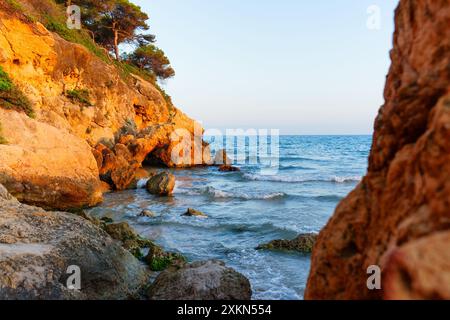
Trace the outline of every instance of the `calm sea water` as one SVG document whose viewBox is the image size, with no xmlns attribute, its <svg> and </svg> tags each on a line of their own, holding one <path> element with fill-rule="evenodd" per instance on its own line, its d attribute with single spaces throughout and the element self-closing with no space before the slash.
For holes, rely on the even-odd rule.
<svg viewBox="0 0 450 320">
<path fill-rule="evenodd" d="M 292 239 L 300 233 L 317 232 L 327 223 L 339 201 L 354 188 L 366 171 L 371 141 L 370 136 L 282 136 L 279 143 L 280 147 L 279 171 L 274 175 L 264 175 L 258 165 L 241 165 L 241 172 L 221 173 L 215 168 L 199 168 L 187 170 L 170 170 L 178 177 L 174 196 L 169 198 L 158 198 L 147 193 L 145 188 L 106 195 L 104 204 L 91 210 L 91 214 L 99 217 L 108 216 L 117 221 L 127 221 L 143 236 L 153 240 L 168 250 L 180 252 L 190 260 L 220 259 L 250 278 L 255 299 L 302 299 L 310 265 L 309 256 L 297 253 L 255 251 L 255 246 L 276 239 Z M 181 216 L 190 206 L 209 215 L 209 219 L 191 218 Z M 144 208 L 157 213 L 157 218 L 137 217 Z"/>
</svg>

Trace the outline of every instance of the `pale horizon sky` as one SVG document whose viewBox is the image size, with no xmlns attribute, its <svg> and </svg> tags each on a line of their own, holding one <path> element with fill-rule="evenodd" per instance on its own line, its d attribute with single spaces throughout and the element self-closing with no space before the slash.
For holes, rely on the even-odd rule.
<svg viewBox="0 0 450 320">
<path fill-rule="evenodd" d="M 375 117 L 384 100 L 383 93 L 385 78 L 390 64 L 389 53 L 392 46 L 393 16 L 398 0 L 342 0 L 338 1 L 322 0 L 311 1 L 301 0 L 211 0 L 132 0 L 150 15 L 150 32 L 157 36 L 157 45 L 167 53 L 177 74 L 163 86 L 171 96 L 176 106 L 190 116 L 200 121 L 207 128 L 280 129 L 282 134 L 371 134 Z M 373 4 L 381 9 L 380 30 L 370 30 L 367 26 L 368 15 L 367 10 Z"/>
</svg>

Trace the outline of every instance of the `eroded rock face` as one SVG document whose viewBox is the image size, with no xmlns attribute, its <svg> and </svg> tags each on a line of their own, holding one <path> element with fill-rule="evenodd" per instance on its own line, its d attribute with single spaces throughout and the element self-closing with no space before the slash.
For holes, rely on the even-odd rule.
<svg viewBox="0 0 450 320">
<path fill-rule="evenodd" d="M 47 208 L 55 208 L 64 210 L 96 205 L 103 199 L 96 161 L 90 151 L 89 145 L 83 140 L 66 131 L 57 129 L 47 124 L 31 119 L 24 114 L 13 111 L 4 110 L 0 108 L 0 122 L 2 126 L 2 135 L 7 138 L 8 144 L 0 146 L 0 182 L 20 201 Z"/>
<path fill-rule="evenodd" d="M 243 275 L 230 268 L 227 268 L 223 262 L 212 260 L 211 261 L 197 262 L 188 265 L 177 270 L 169 269 L 161 273 L 157 278 L 148 291 L 148 295 L 151 300 L 250 300 L 252 293 L 250 283 Z"/>
<path fill-rule="evenodd" d="M 374 138 L 367 175 L 356 189 L 340 204 L 328 224 L 320 234 L 312 255 L 312 266 L 306 292 L 306 299 L 340 299 L 419 298 L 450 299 L 450 259 L 448 255 L 450 218 L 450 2 L 442 0 L 401 0 L 396 13 L 396 30 L 394 40 L 394 48 L 391 53 L 392 63 L 385 90 L 385 104 L 381 109 L 375 124 Z M 366 269 L 372 265 L 379 265 L 382 270 L 382 290 L 368 290 Z"/>
<path fill-rule="evenodd" d="M 9 75 L 17 86 L 30 100 L 36 116 L 33 122 L 37 129 L 44 126 L 49 129 L 49 141 L 42 141 L 36 130 L 29 128 L 22 135 L 28 139 L 8 140 L 8 171 L 3 170 L 0 181 L 21 200 L 47 208 L 66 209 L 73 206 L 97 204 L 101 197 L 97 184 L 98 178 L 86 178 L 88 172 L 100 171 L 103 180 L 116 190 L 122 190 L 132 187 L 136 181 L 136 173 L 148 155 L 167 167 L 201 165 L 211 161 L 208 147 L 202 140 L 202 127 L 168 102 L 152 84 L 134 75 L 124 76 L 110 63 L 103 61 L 84 47 L 64 40 L 59 35 L 48 31 L 41 23 L 33 23 L 19 14 L 11 14 L 6 9 L 8 3 L 0 3 L 0 65 Z M 7 122 L 13 118 L 1 113 L 0 122 L 10 133 L 22 131 L 22 122 Z M 89 106 L 71 99 L 67 92 L 72 90 L 84 90 L 89 93 Z M 50 4 L 35 1 L 24 3 L 23 9 L 33 16 L 34 5 L 45 6 Z M 70 170 L 75 161 L 79 162 L 79 177 L 74 176 Z M 64 167 L 58 167 L 56 162 L 64 157 L 68 164 L 67 173 Z M 79 148 L 80 141 L 72 137 L 86 141 L 93 149 Z M 97 169 L 92 166 L 92 153 L 95 157 Z M 30 150 L 31 141 L 35 141 L 36 150 Z M 99 144 L 106 145 L 108 150 L 96 148 Z M 19 171 L 28 172 L 25 177 Z M 51 176 L 46 171 L 55 171 Z M 41 188 L 46 182 L 47 188 Z M 44 155 L 43 148 L 48 148 Z M 58 143 L 67 138 L 63 144 Z"/>
<path fill-rule="evenodd" d="M 147 269 L 127 251 L 122 248 L 119 242 L 115 241 L 97 226 L 82 218 L 71 214 L 60 212 L 48 212 L 36 207 L 21 204 L 9 195 L 4 187 L 0 184 L 0 270 L 0 299 L 12 299 L 16 300 L 31 299 L 125 299 L 133 297 L 147 282 L 148 278 Z M 81 273 L 81 291 L 75 291 L 67 289 L 66 284 L 68 267 L 73 265 L 80 267 Z"/>
</svg>

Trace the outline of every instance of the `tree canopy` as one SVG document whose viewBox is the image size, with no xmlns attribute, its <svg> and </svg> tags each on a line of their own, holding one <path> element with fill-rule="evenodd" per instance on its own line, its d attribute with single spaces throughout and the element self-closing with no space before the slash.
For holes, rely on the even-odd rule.
<svg viewBox="0 0 450 320">
<path fill-rule="evenodd" d="M 131 62 L 137 66 L 142 69 L 153 73 L 157 77 L 161 79 L 167 79 L 173 77 L 175 73 L 174 69 L 170 65 L 170 61 L 162 50 L 152 44 L 147 45 L 138 47 L 133 54 L 131 54 L 129 58 Z"/>
<path fill-rule="evenodd" d="M 125 43 L 132 44 L 136 47 L 134 52 L 125 56 L 127 61 L 148 72 L 160 79 L 167 79 L 173 77 L 175 73 L 174 69 L 170 66 L 170 62 L 164 52 L 153 44 L 155 41 L 155 36 L 148 33 L 149 27 L 148 23 L 149 17 L 140 7 L 127 0 L 55 0 L 60 3 L 64 3 L 66 6 L 73 5 L 78 5 L 81 9 L 82 26 L 90 31 L 95 42 L 114 54 L 117 60 L 121 60 L 120 45 Z"/>
</svg>

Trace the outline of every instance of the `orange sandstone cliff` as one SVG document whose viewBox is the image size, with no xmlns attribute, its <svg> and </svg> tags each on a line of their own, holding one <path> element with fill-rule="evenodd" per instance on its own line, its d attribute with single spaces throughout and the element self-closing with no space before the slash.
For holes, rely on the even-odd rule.
<svg viewBox="0 0 450 320">
<path fill-rule="evenodd" d="M 312 266 L 306 292 L 306 299 L 450 299 L 450 2 L 446 0 L 401 0 L 395 16 L 396 27 L 393 49 L 391 53 L 392 63 L 385 89 L 385 105 L 381 108 L 375 124 L 375 130 L 367 175 L 360 184 L 338 207 L 334 215 L 321 233 L 313 251 Z M 373 264 L 381 267 L 382 290 L 368 290 L 366 283 L 368 278 L 367 268 Z"/>
<path fill-rule="evenodd" d="M 202 142 L 183 148 L 177 147 L 178 139 L 173 136 L 177 129 L 182 129 L 181 134 L 193 139 L 195 130 L 201 134 L 203 128 L 172 105 L 154 85 L 131 73 L 126 80 L 115 65 L 102 60 L 82 46 L 65 40 L 55 33 L 49 32 L 40 22 L 33 22 L 21 15 L 8 10 L 8 3 L 0 0 L 0 66 L 11 78 L 14 83 L 31 101 L 35 115 L 32 119 L 23 113 L 2 108 L 0 100 L 0 119 L 1 137 L 6 143 L 0 144 L 0 181 L 12 195 L 22 202 L 43 207 L 63 210 L 95 205 L 102 200 L 102 180 L 115 189 L 122 190 L 135 183 L 136 174 L 145 159 L 149 158 L 169 167 L 199 164 L 209 160 L 207 145 Z M 89 92 L 89 103 L 71 98 L 66 92 Z M 189 157 L 191 161 L 173 162 L 172 150 Z M 26 2 L 22 5 L 32 6 L 36 1 Z M 198 161 L 193 163 L 195 153 Z M 205 159 L 201 159 L 204 151 Z"/>
</svg>

